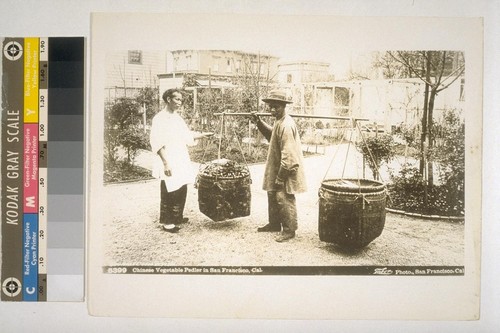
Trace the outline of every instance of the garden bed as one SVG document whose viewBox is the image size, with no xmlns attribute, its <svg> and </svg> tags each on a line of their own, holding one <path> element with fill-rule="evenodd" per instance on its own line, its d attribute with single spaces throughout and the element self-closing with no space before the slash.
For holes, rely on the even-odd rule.
<svg viewBox="0 0 500 333">
<path fill-rule="evenodd" d="M 119 161 L 112 165 L 108 165 L 105 169 L 103 178 L 104 184 L 118 183 L 136 181 L 152 179 L 151 171 L 142 167 L 135 165 L 130 164 L 125 161 Z"/>
</svg>

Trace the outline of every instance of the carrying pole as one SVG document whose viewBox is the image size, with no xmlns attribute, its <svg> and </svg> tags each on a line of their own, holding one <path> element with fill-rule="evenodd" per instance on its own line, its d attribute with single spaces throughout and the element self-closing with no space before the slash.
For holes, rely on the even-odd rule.
<svg viewBox="0 0 500 333">
<path fill-rule="evenodd" d="M 366 118 L 357 118 L 341 116 L 330 116 L 318 115 L 298 114 L 287 114 L 292 117 L 303 118 L 324 119 L 339 120 L 362 121 L 370 121 L 370 119 Z M 259 113 L 239 112 L 232 112 L 228 113 L 215 113 L 212 115 L 217 116 L 250 116 L 254 115 L 261 116 L 272 116 L 272 114 L 270 113 Z"/>
</svg>

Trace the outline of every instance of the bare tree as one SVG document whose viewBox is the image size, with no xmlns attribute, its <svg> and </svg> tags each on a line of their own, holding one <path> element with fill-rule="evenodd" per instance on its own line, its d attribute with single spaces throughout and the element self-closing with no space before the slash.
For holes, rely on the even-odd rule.
<svg viewBox="0 0 500 333">
<path fill-rule="evenodd" d="M 465 73 L 465 64 L 463 52 L 451 51 L 389 51 L 380 57 L 377 65 L 383 68 L 384 74 L 392 78 L 415 77 L 419 79 L 425 84 L 424 95 L 424 100 L 420 142 L 420 172 L 429 186 L 433 186 L 433 167 L 432 162 L 429 158 L 428 151 L 432 150 L 434 142 L 433 127 L 433 116 L 435 101 L 439 93 L 446 89 Z"/>
</svg>

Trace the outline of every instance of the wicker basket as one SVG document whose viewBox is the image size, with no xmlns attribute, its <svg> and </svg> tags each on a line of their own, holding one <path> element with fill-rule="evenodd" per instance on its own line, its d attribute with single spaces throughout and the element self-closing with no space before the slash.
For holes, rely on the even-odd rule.
<svg viewBox="0 0 500 333">
<path fill-rule="evenodd" d="M 330 179 L 322 182 L 319 192 L 319 220 L 318 227 L 320 240 L 323 241 L 333 243 L 345 249 L 359 249 L 365 247 L 382 233 L 385 222 L 386 190 L 384 184 L 372 180 L 342 179 Z"/>
<path fill-rule="evenodd" d="M 197 177 L 198 199 L 199 208 L 202 213 L 214 221 L 221 221 L 250 215 L 251 207 L 251 188 L 250 190 L 251 180 L 249 171 L 246 166 L 237 165 L 237 172 L 223 172 L 223 176 L 217 175 L 211 175 L 204 172 L 200 172 Z M 224 159 L 223 167 L 231 168 L 235 168 L 235 163 Z M 218 160 L 203 165 L 201 169 L 205 167 L 213 167 L 214 163 L 218 164 L 222 163 Z"/>
</svg>

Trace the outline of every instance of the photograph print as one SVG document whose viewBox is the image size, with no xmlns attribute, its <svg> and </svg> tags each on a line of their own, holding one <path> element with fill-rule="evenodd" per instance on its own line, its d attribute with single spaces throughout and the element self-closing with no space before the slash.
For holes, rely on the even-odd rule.
<svg viewBox="0 0 500 333">
<path fill-rule="evenodd" d="M 219 22 L 187 15 L 186 21 L 199 23 L 199 28 L 212 24 L 205 33 L 196 29 L 145 41 L 135 39 L 133 33 L 128 42 L 102 44 L 95 42 L 91 52 L 101 65 L 92 69 L 92 82 L 98 79 L 91 117 L 90 242 L 98 242 L 93 254 L 96 273 L 110 279 L 118 274 L 144 276 L 250 277 L 341 276 L 424 278 L 430 280 L 444 277 L 460 281 L 477 272 L 477 248 L 472 248 L 480 221 L 478 211 L 470 211 L 469 199 L 478 186 L 469 186 L 476 176 L 468 171 L 471 160 L 469 145 L 480 132 L 477 120 L 471 121 L 473 114 L 480 118 L 480 88 L 473 86 L 481 68 L 466 44 L 387 42 L 381 37 L 362 46 L 363 36 L 374 22 L 346 36 L 360 19 L 319 18 L 332 28 L 328 33 L 309 17 L 264 17 L 258 30 L 248 32 L 252 17 L 243 17 L 239 24 L 224 15 Z M 112 38 L 97 14 L 94 34 L 104 42 Z M 155 31 L 155 16 L 145 28 Z M 395 25 L 393 21 L 384 28 L 391 32 Z M 139 17 L 126 16 L 132 25 Z"/>
</svg>

